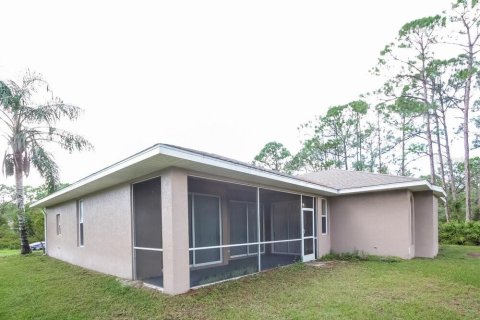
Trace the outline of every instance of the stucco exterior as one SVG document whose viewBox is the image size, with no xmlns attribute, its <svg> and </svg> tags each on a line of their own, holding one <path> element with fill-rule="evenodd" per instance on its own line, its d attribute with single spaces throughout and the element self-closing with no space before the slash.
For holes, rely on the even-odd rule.
<svg viewBox="0 0 480 320">
<path fill-rule="evenodd" d="M 360 252 L 382 256 L 395 256 L 407 259 L 415 257 L 434 257 L 438 252 L 438 197 L 445 193 L 441 189 L 419 179 L 348 171 L 320 172 L 302 178 L 260 168 L 216 155 L 168 145 L 159 144 L 114 164 L 38 201 L 31 207 L 46 207 L 46 229 L 47 255 L 82 267 L 128 279 L 138 279 L 164 290 L 168 294 L 186 293 L 192 287 L 269 269 L 297 261 L 308 261 L 314 258 L 312 226 L 316 224 L 316 259 L 330 253 Z M 220 257 L 195 263 L 198 250 L 218 250 Z M 79 238 L 78 203 L 83 202 L 84 222 L 84 245 L 80 247 Z M 194 198 L 200 204 L 202 195 L 219 200 L 203 211 L 194 209 Z M 322 212 L 321 199 L 326 199 L 327 217 L 327 232 L 322 235 Z M 57 215 L 59 215 L 61 233 L 57 235 Z M 196 246 L 197 236 L 208 240 Z M 244 209 L 237 210 L 233 203 L 242 203 Z M 316 212 L 316 223 L 312 221 L 310 212 Z M 317 198 L 316 210 L 312 210 L 313 198 Z M 262 210 L 250 210 L 251 203 Z M 257 253 L 259 248 L 264 248 L 261 256 Z M 282 207 L 280 203 L 295 203 Z M 246 251 L 234 250 L 244 246 Z M 250 217 L 254 211 L 257 220 Z M 258 250 L 249 250 L 254 245 Z"/>
<path fill-rule="evenodd" d="M 316 226 L 317 232 L 317 258 L 320 258 L 330 253 L 331 251 L 331 236 L 330 217 L 330 213 L 329 202 L 327 198 L 327 230 L 326 234 L 322 234 L 321 211 L 321 200 L 326 198 L 317 198 L 317 206 L 316 210 L 317 216 L 317 222 Z"/>
<path fill-rule="evenodd" d="M 434 258 L 438 253 L 438 199 L 430 192 L 426 191 L 424 192 L 418 192 L 414 193 L 415 223 L 415 255 L 418 257 Z"/>
<path fill-rule="evenodd" d="M 410 213 L 409 197 L 410 192 L 406 190 L 397 191 L 369 193 L 329 198 L 330 211 L 331 251 L 341 253 L 359 251 L 374 255 L 387 256 L 395 256 L 407 259 L 414 257 L 414 248 L 411 244 L 411 233 L 409 217 Z"/>
<path fill-rule="evenodd" d="M 185 172 L 175 168 L 162 173 L 162 214 L 163 256 L 164 293 L 177 294 L 187 292 L 190 288 L 189 249 L 188 216 L 188 191 L 187 176 Z"/>
<path fill-rule="evenodd" d="M 132 250 L 131 229 L 130 184 L 124 184 L 119 186 L 90 195 L 86 196 L 82 199 L 84 203 L 84 247 L 79 247 L 78 239 L 77 201 L 72 201 L 46 209 L 47 243 L 48 255 L 61 260 L 93 270 L 125 278 L 132 278 Z M 60 214 L 61 235 L 57 235 L 56 226 L 56 214 Z"/>
</svg>

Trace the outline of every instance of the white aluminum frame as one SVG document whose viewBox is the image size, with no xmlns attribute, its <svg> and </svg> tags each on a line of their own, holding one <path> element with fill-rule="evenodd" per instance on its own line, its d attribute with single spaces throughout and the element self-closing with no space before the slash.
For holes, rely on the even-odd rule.
<svg viewBox="0 0 480 320">
<path fill-rule="evenodd" d="M 223 233 L 222 216 L 221 197 L 217 195 L 206 194 L 202 193 L 193 192 L 189 192 L 187 196 L 191 197 L 192 204 L 191 208 L 192 212 L 192 248 L 189 248 L 189 252 L 193 250 L 192 259 L 192 264 L 188 264 L 192 267 L 198 267 L 216 264 L 222 263 L 223 259 L 223 249 L 222 251 L 223 243 Z M 201 250 L 214 249 L 218 246 L 209 247 L 195 247 L 195 212 L 194 203 L 195 205 L 194 196 L 196 195 L 210 197 L 218 199 L 219 209 L 219 239 L 220 243 L 219 247 L 220 251 L 219 260 L 208 262 L 200 263 L 196 263 L 196 259 L 195 255 L 196 251 Z"/>
<path fill-rule="evenodd" d="M 304 195 L 301 195 L 300 202 L 301 226 L 301 235 L 302 239 L 301 248 L 301 256 L 303 262 L 315 260 L 316 245 L 315 236 L 315 197 L 308 197 L 312 198 L 312 207 L 308 208 L 308 207 L 303 208 L 303 199 Z M 304 212 L 310 212 L 312 219 L 312 236 L 306 236 L 305 238 Z M 305 240 L 311 240 L 313 245 L 311 254 L 305 255 Z"/>
<path fill-rule="evenodd" d="M 55 217 L 56 217 L 56 235 L 58 236 L 62 234 L 61 229 L 61 216 L 58 212 Z"/>
<path fill-rule="evenodd" d="M 328 223 L 329 222 L 328 213 L 329 213 L 328 202 L 326 198 L 319 198 L 320 200 L 320 215 L 321 219 L 320 223 L 321 229 L 321 235 L 327 235 L 329 234 L 329 230 Z M 323 218 L 325 218 L 325 232 L 323 229 Z M 325 202 L 325 212 L 323 212 L 323 210 L 322 203 Z"/>
<path fill-rule="evenodd" d="M 77 237 L 77 241 L 78 247 L 84 247 L 85 243 L 84 221 L 84 199 L 79 199 L 77 205 L 77 232 L 78 230 Z"/>
</svg>

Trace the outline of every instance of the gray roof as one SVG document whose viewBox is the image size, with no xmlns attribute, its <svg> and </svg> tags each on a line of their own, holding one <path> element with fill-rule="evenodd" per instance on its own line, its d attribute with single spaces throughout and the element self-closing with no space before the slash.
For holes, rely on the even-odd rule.
<svg viewBox="0 0 480 320">
<path fill-rule="evenodd" d="M 406 182 L 421 181 L 421 179 L 399 176 L 390 175 L 373 173 L 356 171 L 351 171 L 335 169 L 326 170 L 297 176 L 307 181 L 337 189 L 347 189 L 365 187 L 378 186 Z"/>
</svg>

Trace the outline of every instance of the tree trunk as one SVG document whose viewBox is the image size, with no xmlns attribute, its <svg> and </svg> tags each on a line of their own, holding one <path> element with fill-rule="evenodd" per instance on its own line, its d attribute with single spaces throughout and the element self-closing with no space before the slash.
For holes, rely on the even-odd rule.
<svg viewBox="0 0 480 320">
<path fill-rule="evenodd" d="M 441 176 L 442 186 L 444 190 L 447 190 L 445 174 L 444 166 L 443 155 L 441 144 L 439 121 L 439 117 L 437 112 L 435 110 L 434 117 L 435 117 L 436 131 L 435 129 L 437 143 L 440 171 Z M 448 194 L 446 198 L 445 209 L 445 214 L 447 223 L 450 219 L 449 220 L 448 203 Z"/>
<path fill-rule="evenodd" d="M 402 140 L 401 165 L 401 175 L 404 176 L 406 175 L 405 161 L 406 156 L 405 152 L 405 116 L 403 116 L 402 119 Z"/>
<path fill-rule="evenodd" d="M 14 156 L 15 166 L 14 164 L 15 171 L 16 193 L 16 200 L 18 212 L 19 231 L 21 243 L 21 254 L 26 254 L 31 253 L 31 251 L 28 240 L 27 235 L 25 216 L 24 196 L 23 175 L 23 158 L 21 152 L 15 152 Z"/>
<path fill-rule="evenodd" d="M 464 136 L 464 150 L 465 182 L 465 196 L 466 200 L 465 215 L 465 220 L 470 222 L 471 214 L 471 175 L 470 171 L 469 152 L 469 145 L 468 122 L 468 110 L 467 103 L 465 103 L 464 116 L 463 130 Z M 470 90 L 465 90 L 468 91 Z"/>
<path fill-rule="evenodd" d="M 377 119 L 378 145 L 378 158 L 379 162 L 378 171 L 380 174 L 382 171 L 382 160 L 381 141 L 381 137 L 380 118 L 380 112 L 378 111 L 377 115 Z"/>
<path fill-rule="evenodd" d="M 428 152 L 430 167 L 430 183 L 435 185 L 435 172 L 434 157 L 432 135 L 431 126 L 431 122 L 430 105 L 428 97 L 428 91 L 426 70 L 425 61 L 425 53 L 426 49 L 422 41 L 421 45 L 422 45 L 421 55 L 422 59 L 422 75 L 423 97 L 423 101 L 426 107 L 427 135 Z"/>
<path fill-rule="evenodd" d="M 446 120 L 446 111 L 445 111 L 442 106 L 442 121 L 445 138 L 445 153 L 447 161 L 449 178 L 450 182 L 450 190 L 452 198 L 455 201 L 457 197 L 456 194 L 455 184 L 455 180 L 453 168 L 453 162 L 451 157 L 450 146 L 449 138 L 448 133 L 448 128 Z"/>
<path fill-rule="evenodd" d="M 465 220 L 470 222 L 471 216 L 471 177 L 469 155 L 469 114 L 470 102 L 471 88 L 473 73 L 473 65 L 475 53 L 473 48 L 474 44 L 472 41 L 470 28 L 467 23 L 463 20 L 464 25 L 466 29 L 466 33 L 468 38 L 468 46 L 467 65 L 468 63 L 467 75 L 464 92 L 463 107 L 463 127 L 464 149 L 465 182 L 464 180 L 465 188 Z"/>
<path fill-rule="evenodd" d="M 431 127 L 431 115 L 429 110 L 427 110 L 427 135 L 428 151 L 430 166 L 430 182 L 431 184 L 435 184 L 435 175 L 434 158 L 433 145 Z"/>
</svg>

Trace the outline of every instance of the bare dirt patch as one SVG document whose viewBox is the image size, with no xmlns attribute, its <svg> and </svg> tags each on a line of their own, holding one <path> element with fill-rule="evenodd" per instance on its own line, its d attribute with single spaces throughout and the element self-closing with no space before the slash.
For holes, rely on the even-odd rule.
<svg viewBox="0 0 480 320">
<path fill-rule="evenodd" d="M 472 257 L 479 258 L 480 260 L 480 253 L 474 252 L 470 252 L 472 253 L 467 253 L 467 255 Z"/>
</svg>

